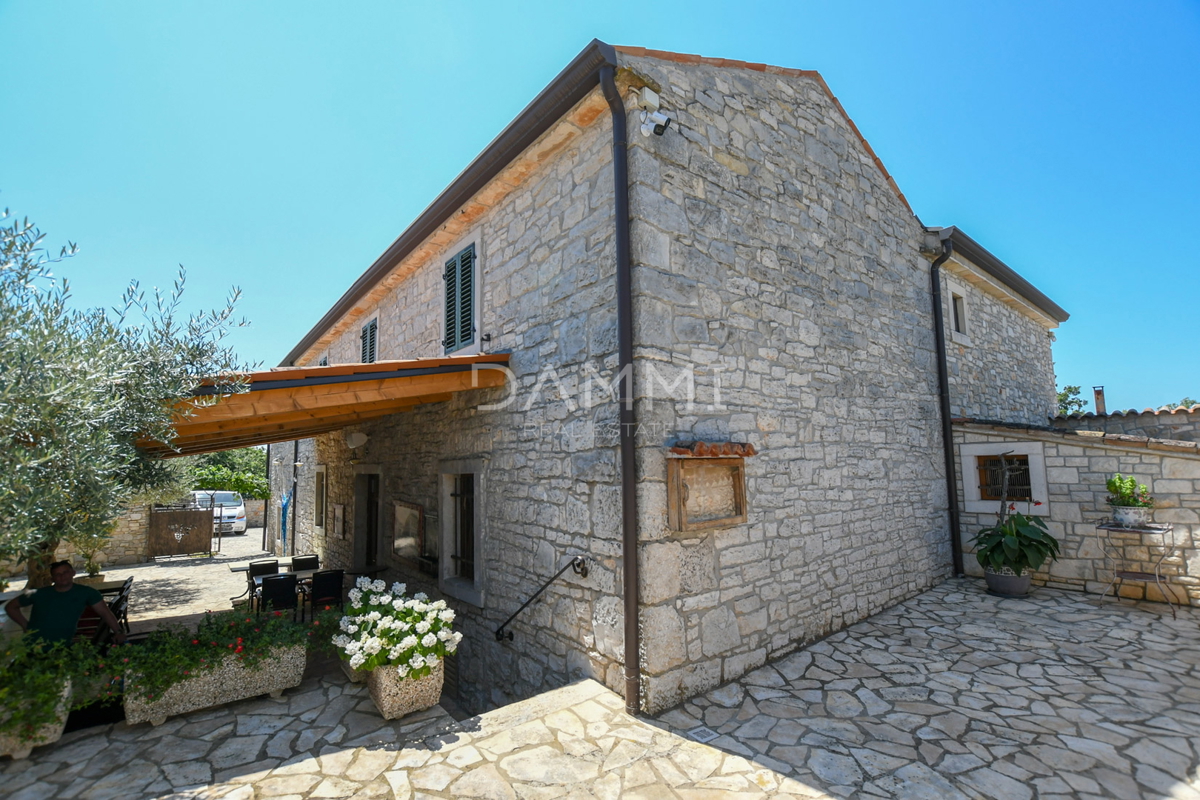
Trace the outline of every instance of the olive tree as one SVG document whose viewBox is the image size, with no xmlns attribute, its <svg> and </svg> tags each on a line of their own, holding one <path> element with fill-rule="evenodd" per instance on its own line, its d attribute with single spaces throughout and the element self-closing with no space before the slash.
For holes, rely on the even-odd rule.
<svg viewBox="0 0 1200 800">
<path fill-rule="evenodd" d="M 243 367 L 224 340 L 231 328 L 245 323 L 234 320 L 234 306 L 240 293 L 232 291 L 225 307 L 184 316 L 180 310 L 185 277 L 182 268 L 172 290 L 147 296 L 133 282 L 114 310 L 71 308 L 68 283 L 53 276 L 53 264 L 76 253 L 73 243 L 54 255 L 44 247 L 44 235 L 27 220 L 12 219 L 6 210 L 0 218 L 0 560 L 27 559 L 31 586 L 46 582 L 45 569 L 61 539 L 105 537 L 124 507 L 135 500 L 186 489 L 187 471 L 168 461 L 149 459 L 137 446 L 143 440 L 170 442 L 176 421 L 201 404 L 220 401 L 218 396 L 194 397 L 193 392 L 205 378 L 218 377 L 231 393 L 243 389 L 237 374 Z"/>
</svg>

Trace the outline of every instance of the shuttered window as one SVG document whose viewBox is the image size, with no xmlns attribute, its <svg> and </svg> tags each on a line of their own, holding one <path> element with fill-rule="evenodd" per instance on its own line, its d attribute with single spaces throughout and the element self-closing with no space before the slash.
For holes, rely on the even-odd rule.
<svg viewBox="0 0 1200 800">
<path fill-rule="evenodd" d="M 377 318 L 372 320 L 362 328 L 361 335 L 361 359 L 362 363 L 374 363 L 377 359 L 377 338 L 378 322 Z"/>
<path fill-rule="evenodd" d="M 476 330 L 474 317 L 476 284 L 475 275 L 475 267 L 476 261 L 474 243 L 445 263 L 445 336 L 443 344 L 447 353 L 456 351 L 474 343 Z"/>
</svg>

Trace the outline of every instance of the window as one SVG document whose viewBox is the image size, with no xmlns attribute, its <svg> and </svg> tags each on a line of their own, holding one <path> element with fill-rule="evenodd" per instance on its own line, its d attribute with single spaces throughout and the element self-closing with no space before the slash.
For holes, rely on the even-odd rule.
<svg viewBox="0 0 1200 800">
<path fill-rule="evenodd" d="M 481 458 L 441 462 L 440 469 L 439 523 L 441 531 L 439 550 L 441 556 L 437 562 L 439 588 L 445 593 L 480 607 L 484 605 L 484 582 L 486 570 L 482 561 L 483 543 L 485 539 L 484 486 L 484 462 Z"/>
<path fill-rule="evenodd" d="M 949 339 L 956 344 L 963 346 L 973 346 L 970 336 L 973 326 L 970 311 L 970 306 L 967 301 L 968 293 L 966 287 L 951 279 L 947 279 L 947 290 L 949 301 L 947 326 Z"/>
<path fill-rule="evenodd" d="M 363 327 L 361 333 L 361 363 L 374 363 L 377 359 L 377 342 L 378 318 L 372 320 Z"/>
<path fill-rule="evenodd" d="M 477 291 L 475 245 L 471 244 L 446 263 L 444 275 L 445 289 L 445 313 L 443 345 L 446 353 L 459 351 L 476 343 L 476 297 Z"/>
<path fill-rule="evenodd" d="M 315 527 L 325 529 L 326 507 L 326 467 L 323 465 L 317 465 L 314 477 L 314 523 Z"/>
<path fill-rule="evenodd" d="M 970 513 L 995 514 L 1000 508 L 1004 472 L 1000 456 L 1007 462 L 1009 469 L 1007 500 L 1016 506 L 1016 510 L 1026 515 L 1049 516 L 1051 512 L 1049 503 L 1047 477 L 1042 443 L 1027 441 L 991 441 L 961 444 L 957 446 L 962 479 L 963 510 Z"/>
<path fill-rule="evenodd" d="M 976 460 L 980 491 L 980 499 L 986 501 L 999 501 L 1003 495 L 1006 500 L 1032 502 L 1032 491 L 1028 455 L 1004 454 L 992 456 L 977 456 Z"/>
<path fill-rule="evenodd" d="M 962 334 L 967 334 L 965 325 L 966 319 L 966 312 L 964 299 L 961 295 L 952 293 L 953 328 L 955 332 Z"/>
<path fill-rule="evenodd" d="M 692 457 L 667 459 L 668 489 L 668 524 L 673 530 L 686 531 L 733 526 L 747 521 L 744 461 L 741 457 L 733 458 Z"/>
<path fill-rule="evenodd" d="M 322 356 L 317 365 L 323 367 L 329 365 L 328 356 Z"/>
</svg>

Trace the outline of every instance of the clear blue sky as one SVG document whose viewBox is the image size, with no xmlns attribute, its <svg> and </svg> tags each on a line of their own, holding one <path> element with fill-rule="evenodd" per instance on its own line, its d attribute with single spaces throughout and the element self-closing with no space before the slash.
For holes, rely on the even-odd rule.
<svg viewBox="0 0 1200 800">
<path fill-rule="evenodd" d="M 431 200 L 590 39 L 820 70 L 927 225 L 959 225 L 1072 313 L 1055 346 L 1059 384 L 1106 385 L 1110 408 L 1157 405 L 1200 394 L 1196 327 L 1200 277 L 1195 249 L 1200 222 L 1200 6 L 1196 2 L 1092 3 L 611 2 L 594 4 L 481 2 L 246 2 L 70 3 L 51 0 L 0 0 L 0 204 L 37 221 L 54 242 L 77 240 L 82 253 L 58 271 L 72 279 L 80 305 L 112 305 L 130 278 L 166 287 L 180 262 L 189 269 L 189 304 L 215 306 L 233 284 L 244 289 L 241 311 L 253 324 L 234 340 L 245 359 L 273 365 Z"/>
</svg>

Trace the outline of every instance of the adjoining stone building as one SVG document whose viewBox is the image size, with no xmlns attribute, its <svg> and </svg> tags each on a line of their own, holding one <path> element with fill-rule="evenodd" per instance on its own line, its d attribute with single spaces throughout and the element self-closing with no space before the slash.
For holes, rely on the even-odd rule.
<svg viewBox="0 0 1200 800">
<path fill-rule="evenodd" d="M 1049 333 L 1067 314 L 959 230 L 925 228 L 818 73 L 592 43 L 353 285 L 283 362 L 318 377 L 320 366 L 507 352 L 505 386 L 454 394 L 310 438 L 270 446 L 274 499 L 268 511 L 268 534 L 282 548 L 282 496 L 289 495 L 286 552 L 318 552 L 329 566 L 380 565 L 384 577 L 446 599 L 458 611 L 465 640 L 449 671 L 448 691 L 472 712 L 509 702 L 586 675 L 628 691 L 625 641 L 640 633 L 640 654 L 631 664 L 641 708 L 657 711 L 734 678 L 780 654 L 910 597 L 951 574 L 953 559 L 930 262 L 939 259 L 951 415 L 1043 426 L 1056 397 Z M 576 554 L 588 560 L 587 577 L 568 569 L 497 638 L 499 626 Z M 636 390 L 631 428 L 612 388 L 625 366 Z M 640 576 L 635 597 L 623 580 L 630 529 Z M 631 601 L 638 612 L 633 633 L 623 625 Z M 614 211 L 628 197 L 628 230 Z M 612 130 L 616 114 L 626 115 L 625 136 Z M 671 119 L 659 136 L 653 112 Z M 397 363 L 410 372 L 434 361 Z"/>
</svg>

